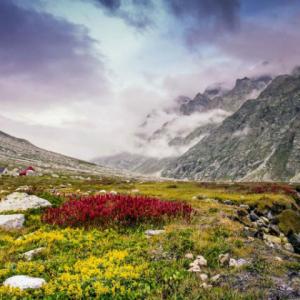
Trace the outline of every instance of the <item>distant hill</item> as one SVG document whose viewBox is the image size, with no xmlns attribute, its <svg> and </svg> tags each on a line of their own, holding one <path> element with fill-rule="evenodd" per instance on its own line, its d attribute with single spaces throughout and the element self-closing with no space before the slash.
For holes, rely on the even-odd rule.
<svg viewBox="0 0 300 300">
<path fill-rule="evenodd" d="M 23 166 L 32 165 L 48 171 L 58 171 L 81 172 L 110 175 L 115 174 L 122 174 L 106 167 L 97 166 L 97 165 L 60 154 L 42 149 L 32 144 L 26 140 L 14 137 L 1 131 L 0 132 L 0 163 Z"/>
</svg>

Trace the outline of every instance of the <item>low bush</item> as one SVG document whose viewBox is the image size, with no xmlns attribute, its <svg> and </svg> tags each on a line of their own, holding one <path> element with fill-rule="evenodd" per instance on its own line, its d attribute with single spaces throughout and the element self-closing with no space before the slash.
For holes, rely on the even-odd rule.
<svg viewBox="0 0 300 300">
<path fill-rule="evenodd" d="M 94 225 L 107 226 L 111 224 L 133 226 L 142 223 L 160 223 L 174 217 L 180 217 L 189 220 L 192 212 L 191 206 L 182 202 L 170 201 L 162 201 L 156 198 L 151 198 L 142 196 L 120 195 L 104 194 L 106 195 L 99 195 L 84 197 L 77 199 L 75 197 L 56 208 L 50 208 L 46 210 L 42 217 L 44 222 L 54 225 L 75 227 L 78 226 L 87 226 Z"/>
</svg>

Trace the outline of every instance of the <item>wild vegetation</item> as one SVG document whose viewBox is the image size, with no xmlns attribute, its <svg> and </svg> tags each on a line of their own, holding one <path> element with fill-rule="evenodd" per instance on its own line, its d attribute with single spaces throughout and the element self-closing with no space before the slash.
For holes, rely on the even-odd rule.
<svg viewBox="0 0 300 300">
<path fill-rule="evenodd" d="M 26 221 L 24 228 L 10 231 L 4 230 L 0 231 L 0 283 L 11 276 L 21 274 L 44 278 L 46 283 L 42 288 L 33 290 L 20 290 L 0 285 L 0 299 L 261 299 L 276 299 L 287 294 L 280 289 L 285 285 L 296 290 L 298 282 L 291 279 L 290 274 L 300 272 L 300 259 L 298 254 L 270 247 L 262 240 L 256 237 L 250 238 L 246 233 L 245 226 L 236 217 L 241 204 L 247 205 L 261 211 L 272 208 L 279 209 L 279 225 L 287 232 L 297 223 L 289 222 L 290 214 L 298 209 L 296 187 L 279 184 L 218 184 L 190 182 L 145 182 L 112 178 L 78 178 L 61 174 L 56 178 L 48 176 L 14 178 L 2 177 L 0 183 L 1 198 L 23 186 L 27 193 L 36 195 L 50 201 L 54 207 L 50 209 L 36 209 L 25 212 Z M 202 271 L 211 279 L 216 275 L 220 275 L 217 281 L 205 287 L 199 273 L 189 272 L 189 266 L 193 260 L 186 254 L 201 255 L 207 260 L 207 266 L 202 267 Z M 245 259 L 248 263 L 238 268 L 233 268 L 220 263 L 219 254 L 229 253 L 234 259 Z M 30 260 L 24 258 L 23 253 L 38 248 L 43 249 Z M 102 225 L 104 207 L 109 207 L 109 214 L 118 222 L 110 222 L 109 216 Z M 70 212 L 74 208 L 80 218 L 75 223 L 71 222 Z M 146 235 L 145 230 L 165 230 L 160 234 L 152 236 Z M 91 211 L 98 212 L 97 205 L 100 205 L 100 214 L 92 216 Z M 66 215 L 62 222 L 61 216 L 65 211 Z M 80 219 L 84 214 L 86 219 Z M 82 205 L 88 208 L 83 210 Z"/>
</svg>

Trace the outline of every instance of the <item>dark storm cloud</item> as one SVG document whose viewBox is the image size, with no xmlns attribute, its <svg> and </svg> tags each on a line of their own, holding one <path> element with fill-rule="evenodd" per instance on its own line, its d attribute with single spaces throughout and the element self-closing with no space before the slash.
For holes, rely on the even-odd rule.
<svg viewBox="0 0 300 300">
<path fill-rule="evenodd" d="M 89 36 L 85 28 L 68 22 L 62 19 L 58 19 L 49 14 L 28 9 L 18 6 L 13 0 L 0 0 L 0 67 L 1 71 L 0 78 L 7 78 L 10 76 L 21 76 L 26 79 L 50 85 L 57 89 L 72 89 L 77 87 L 79 82 L 83 83 L 87 83 L 86 89 L 95 89 L 95 79 L 99 85 L 105 82 L 104 78 L 98 71 L 104 69 L 100 61 L 95 58 L 93 51 L 95 43 Z"/>
<path fill-rule="evenodd" d="M 238 24 L 239 16 L 240 0 L 184 0 L 186 1 L 178 0 L 164 0 L 165 3 L 170 10 L 177 18 L 187 20 L 192 22 L 192 26 L 208 26 L 210 22 L 219 27 L 223 27 L 230 30 L 235 28 Z"/>
<path fill-rule="evenodd" d="M 128 1 L 120 0 L 89 0 L 91 1 L 100 7 L 104 8 L 106 12 L 112 15 L 120 18 L 124 20 L 128 24 L 138 29 L 144 29 L 151 25 L 152 21 L 148 14 L 149 11 L 153 9 L 153 5 L 151 0 L 132 0 Z"/>
</svg>

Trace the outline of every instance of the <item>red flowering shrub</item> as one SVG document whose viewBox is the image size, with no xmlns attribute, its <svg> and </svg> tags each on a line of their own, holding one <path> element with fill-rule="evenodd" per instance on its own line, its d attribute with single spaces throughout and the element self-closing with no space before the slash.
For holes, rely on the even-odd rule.
<svg viewBox="0 0 300 300">
<path fill-rule="evenodd" d="M 145 222 L 158 223 L 173 217 L 181 217 L 188 220 L 191 216 L 192 210 L 191 206 L 182 202 L 168 201 L 162 201 L 158 199 L 141 196 L 119 195 L 106 194 L 93 196 L 83 197 L 79 199 L 73 198 L 56 208 L 48 208 L 42 217 L 43 221 L 50 224 L 64 226 L 79 226 L 98 225 L 105 226 L 110 224 L 127 225 L 134 225 Z"/>
</svg>

